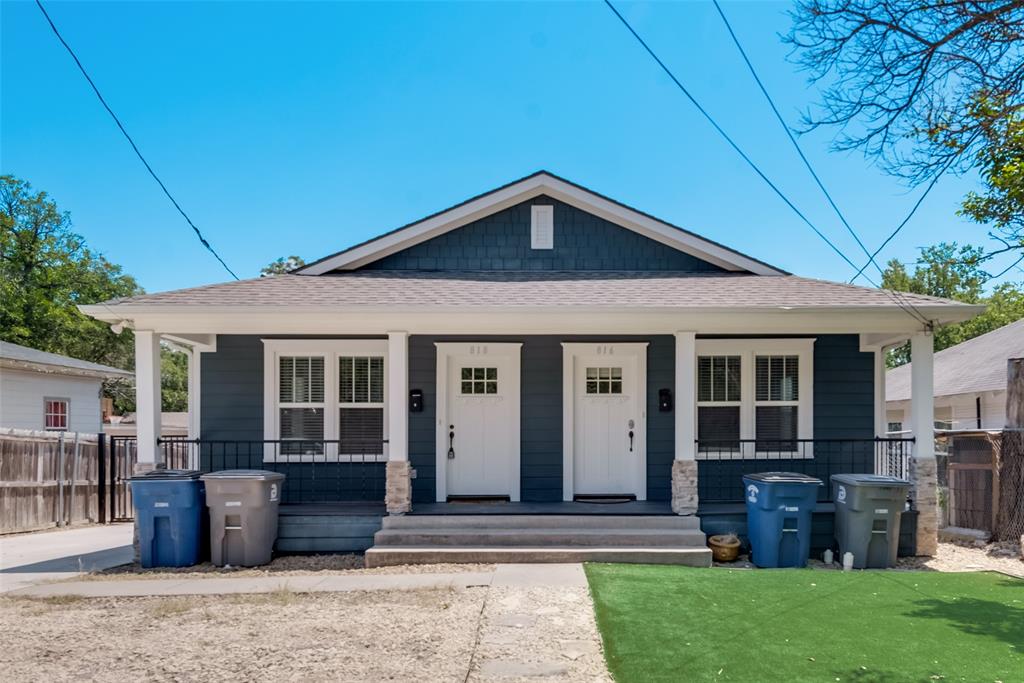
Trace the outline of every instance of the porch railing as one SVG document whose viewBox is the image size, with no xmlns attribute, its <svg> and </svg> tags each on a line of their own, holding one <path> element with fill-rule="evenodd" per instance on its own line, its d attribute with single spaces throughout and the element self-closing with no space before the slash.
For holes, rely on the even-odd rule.
<svg viewBox="0 0 1024 683">
<path fill-rule="evenodd" d="M 832 496 L 830 482 L 831 474 L 864 473 L 885 474 L 906 478 L 909 474 L 909 460 L 912 450 L 913 439 L 813 439 L 771 440 L 758 439 L 720 440 L 697 440 L 699 481 L 698 490 L 701 502 L 740 502 L 744 500 L 742 478 L 744 474 L 769 471 L 783 471 L 798 472 L 821 479 L 824 483 L 818 493 L 818 502 L 831 502 Z"/>
</svg>

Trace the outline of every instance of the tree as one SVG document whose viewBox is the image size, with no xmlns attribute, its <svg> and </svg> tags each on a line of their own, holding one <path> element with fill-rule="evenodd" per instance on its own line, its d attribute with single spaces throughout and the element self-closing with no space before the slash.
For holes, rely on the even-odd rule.
<svg viewBox="0 0 1024 683">
<path fill-rule="evenodd" d="M 936 351 L 950 347 L 1024 317 L 1024 283 L 1004 283 L 994 288 L 987 297 L 984 293 L 984 285 L 991 278 L 981 267 L 985 259 L 984 251 L 977 247 L 943 243 L 923 250 L 915 265 L 913 273 L 909 273 L 903 264 L 894 259 L 889 262 L 883 274 L 882 287 L 893 290 L 949 298 L 968 303 L 979 303 L 988 306 L 983 314 L 971 320 L 937 329 L 934 335 L 934 347 Z M 886 360 L 890 368 L 909 362 L 910 350 L 908 344 L 894 350 Z"/>
<path fill-rule="evenodd" d="M 142 292 L 136 281 L 119 267 L 87 248 L 82 237 L 73 232 L 69 215 L 61 212 L 45 192 L 34 193 L 28 183 L 8 175 L 0 177 L 0 339 L 42 350 L 124 368 L 131 367 L 133 346 L 131 334 L 115 335 L 106 324 L 78 312 L 77 305 L 135 295 Z"/>
<path fill-rule="evenodd" d="M 944 0 L 938 3 L 915 0 L 800 0 L 791 14 L 793 26 L 785 40 L 793 47 L 797 62 L 811 73 L 812 82 L 826 82 L 819 108 L 804 117 L 808 128 L 827 126 L 839 129 L 833 146 L 842 150 L 860 149 L 881 162 L 887 170 L 919 182 L 943 172 L 972 165 L 979 152 L 992 144 L 987 134 L 1024 108 L 1024 0 Z"/>
<path fill-rule="evenodd" d="M 261 277 L 286 274 L 305 265 L 305 261 L 299 256 L 292 255 L 286 258 L 280 257 L 261 269 Z"/>
<path fill-rule="evenodd" d="M 1004 119 L 997 119 L 982 131 L 986 143 L 976 154 L 977 165 L 987 189 L 984 193 L 970 192 L 964 200 L 960 213 L 980 223 L 993 225 L 999 234 L 993 236 L 1002 241 L 1005 247 L 1002 251 L 1024 246 L 1024 115 L 1019 111 Z M 991 114 L 985 113 L 981 118 L 991 118 Z"/>
</svg>

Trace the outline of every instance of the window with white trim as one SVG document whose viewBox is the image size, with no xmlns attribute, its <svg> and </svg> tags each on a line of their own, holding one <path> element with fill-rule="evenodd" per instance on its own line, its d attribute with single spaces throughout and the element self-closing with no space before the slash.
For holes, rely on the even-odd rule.
<svg viewBox="0 0 1024 683">
<path fill-rule="evenodd" d="M 747 458 L 813 457 L 813 449 L 801 449 L 799 441 L 813 439 L 813 339 L 736 339 L 722 340 L 702 339 L 697 341 L 697 423 L 698 459 Z"/>
<path fill-rule="evenodd" d="M 725 452 L 734 453 L 740 449 L 741 397 L 741 370 L 742 358 L 738 355 L 718 355 L 714 356 L 699 356 L 697 362 L 697 380 L 698 440 L 701 451 L 706 453 Z"/>
<path fill-rule="evenodd" d="M 347 462 L 376 461 L 385 459 L 384 446 L 387 430 L 385 340 L 275 340 L 264 340 L 265 378 L 264 437 L 268 442 L 264 449 L 264 460 L 272 462 Z"/>
<path fill-rule="evenodd" d="M 46 430 L 53 431 L 65 431 L 68 429 L 69 407 L 69 399 L 63 398 L 44 398 L 44 425 Z"/>
</svg>

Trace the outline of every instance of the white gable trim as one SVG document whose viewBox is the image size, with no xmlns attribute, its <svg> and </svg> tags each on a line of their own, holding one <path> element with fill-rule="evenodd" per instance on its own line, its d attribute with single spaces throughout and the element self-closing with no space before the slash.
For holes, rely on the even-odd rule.
<svg viewBox="0 0 1024 683">
<path fill-rule="evenodd" d="M 634 210 L 546 173 L 539 173 L 396 231 L 302 268 L 298 272 L 310 275 L 319 275 L 335 270 L 353 270 L 397 252 L 456 229 L 477 220 L 538 196 L 545 195 L 597 216 L 656 241 L 730 271 L 747 271 L 760 275 L 780 275 L 784 272 L 710 241 Z"/>
</svg>

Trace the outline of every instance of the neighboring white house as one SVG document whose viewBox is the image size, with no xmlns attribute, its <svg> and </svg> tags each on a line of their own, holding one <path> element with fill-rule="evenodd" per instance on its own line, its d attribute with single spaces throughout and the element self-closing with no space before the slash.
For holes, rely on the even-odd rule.
<svg viewBox="0 0 1024 683">
<path fill-rule="evenodd" d="M 21 429 L 99 433 L 102 428 L 101 402 L 100 398 L 102 381 L 107 378 L 131 378 L 134 374 L 120 369 L 34 349 L 6 342 L 0 342 L 0 426 Z"/>
<path fill-rule="evenodd" d="M 171 412 L 163 411 L 161 415 L 161 437 L 173 436 L 184 437 L 189 435 L 189 412 Z M 123 416 L 110 416 L 104 425 L 104 433 L 114 436 L 125 436 L 134 437 L 137 433 L 137 418 L 136 413 L 129 413 Z"/>
<path fill-rule="evenodd" d="M 934 354 L 934 417 L 937 429 L 998 429 L 1005 426 L 1007 363 L 1008 358 L 1024 357 L 1024 320 L 1020 320 Z M 886 372 L 886 411 L 889 432 L 902 432 L 908 429 L 910 422 L 911 363 Z"/>
</svg>

